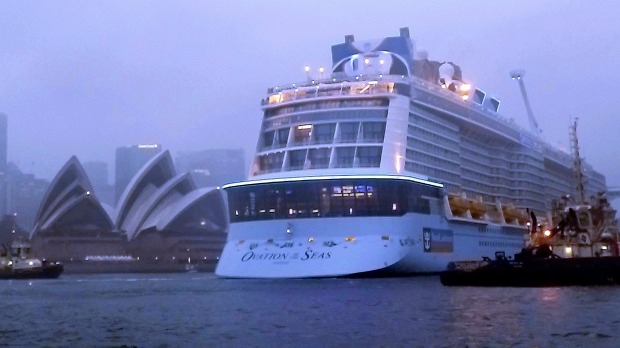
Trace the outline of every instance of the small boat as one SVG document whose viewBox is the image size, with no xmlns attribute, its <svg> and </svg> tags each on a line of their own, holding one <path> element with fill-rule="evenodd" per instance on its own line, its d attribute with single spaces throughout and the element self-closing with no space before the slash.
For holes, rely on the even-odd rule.
<svg viewBox="0 0 620 348">
<path fill-rule="evenodd" d="M 525 249 L 524 254 L 516 254 L 514 259 L 508 259 L 503 252 L 497 252 L 495 260 L 470 261 L 450 263 L 447 270 L 440 273 L 441 283 L 446 286 L 475 286 L 498 287 L 540 287 L 563 286 L 580 286 L 620 284 L 620 257 L 601 257 L 561 258 L 543 247 Z"/>
<path fill-rule="evenodd" d="M 28 279 L 47 278 L 51 279 L 58 278 L 64 270 L 63 265 L 57 262 L 51 262 L 30 257 L 29 255 L 31 247 L 28 243 L 21 241 L 14 241 L 9 248 L 4 247 L 3 253 L 0 256 L 0 279 Z"/>
<path fill-rule="evenodd" d="M 488 258 L 475 261 L 464 261 L 450 262 L 446 270 L 440 273 L 441 284 L 448 286 L 486 286 L 529 287 L 620 284 L 620 274 L 619 233 L 615 220 L 615 212 L 602 192 L 592 205 L 586 204 L 568 205 L 569 197 L 555 203 L 551 220 L 555 227 L 546 230 L 543 224 L 538 224 L 535 214 L 531 214 L 530 244 L 520 252 L 508 258 L 503 251 L 496 252 L 494 261 Z"/>
</svg>

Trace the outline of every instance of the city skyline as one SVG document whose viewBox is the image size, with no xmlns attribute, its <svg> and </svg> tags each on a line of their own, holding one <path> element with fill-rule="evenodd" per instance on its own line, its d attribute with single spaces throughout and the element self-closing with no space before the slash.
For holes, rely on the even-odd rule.
<svg viewBox="0 0 620 348">
<path fill-rule="evenodd" d="M 399 27 L 409 27 L 417 48 L 427 50 L 431 59 L 452 61 L 461 66 L 465 78 L 501 100 L 500 114 L 527 128 L 527 116 L 518 85 L 510 79 L 509 72 L 517 68 L 526 70 L 524 79 L 532 107 L 546 141 L 568 150 L 569 117 L 578 118 L 581 154 L 607 177 L 608 186 L 620 186 L 620 174 L 609 159 L 619 157 L 618 145 L 598 139 L 613 139 L 620 127 L 614 113 L 614 79 L 608 77 L 619 68 L 615 55 L 620 52 L 619 41 L 610 37 L 614 31 L 613 15 L 620 5 L 610 1 L 598 2 L 596 7 L 581 1 L 509 1 L 505 2 L 481 1 L 468 5 L 443 0 L 432 4 L 388 1 L 377 7 L 374 2 L 316 2 L 311 4 L 271 1 L 264 4 L 237 2 L 241 7 L 189 1 L 182 6 L 152 2 L 69 3 L 60 7 L 42 2 L 2 5 L 0 38 L 7 43 L 0 68 L 0 111 L 9 116 L 8 158 L 25 171 L 50 180 L 70 156 L 75 155 L 82 161 L 105 161 L 113 174 L 114 149 L 130 144 L 157 143 L 174 152 L 212 148 L 243 148 L 247 154 L 246 169 L 255 149 L 261 117 L 260 103 L 268 87 L 305 80 L 304 66 L 329 68 L 329 48 L 350 34 L 361 40 L 391 36 Z M 273 7 L 283 14 L 273 21 Z M 347 14 L 334 21 L 333 13 Z M 306 19 L 306 13 L 314 13 L 313 19 Z"/>
</svg>

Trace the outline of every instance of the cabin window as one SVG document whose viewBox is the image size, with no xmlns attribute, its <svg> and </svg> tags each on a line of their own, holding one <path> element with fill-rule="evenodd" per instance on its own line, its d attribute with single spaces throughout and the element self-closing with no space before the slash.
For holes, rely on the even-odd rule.
<svg viewBox="0 0 620 348">
<path fill-rule="evenodd" d="M 278 145 L 282 146 L 286 146 L 287 142 L 288 142 L 289 128 L 286 128 L 278 130 Z"/>
<path fill-rule="evenodd" d="M 273 146 L 273 142 L 275 134 L 275 131 L 268 131 L 263 133 L 263 147 L 265 148 L 269 148 Z"/>
<path fill-rule="evenodd" d="M 355 147 L 337 147 L 336 150 L 336 167 L 341 168 L 349 168 L 353 166 L 354 157 L 355 153 Z"/>
<path fill-rule="evenodd" d="M 357 156 L 359 159 L 359 167 L 379 167 L 380 165 L 381 156 L 382 148 L 380 147 L 359 147 L 357 150 Z"/>
<path fill-rule="evenodd" d="M 345 122 L 340 124 L 340 142 L 345 143 L 353 143 L 357 141 L 357 137 L 359 129 L 359 122 Z"/>
<path fill-rule="evenodd" d="M 362 132 L 363 142 L 367 142 L 382 143 L 384 139 L 385 129 L 385 122 L 363 122 L 362 125 Z"/>
<path fill-rule="evenodd" d="M 297 150 L 293 151 L 289 151 L 289 164 L 290 170 L 300 170 L 304 168 L 304 166 L 306 159 L 307 150 Z"/>
<path fill-rule="evenodd" d="M 309 150 L 308 158 L 309 164 L 312 169 L 324 168 L 328 168 L 330 159 L 331 148 L 321 148 L 317 149 L 313 149 Z"/>
<path fill-rule="evenodd" d="M 267 155 L 263 155 L 259 157 L 259 166 L 261 172 L 269 172 L 280 171 L 282 167 L 283 162 L 284 154 L 283 152 L 272 153 Z"/>
<path fill-rule="evenodd" d="M 334 124 L 319 124 L 314 126 L 314 135 L 316 144 L 332 143 L 334 138 L 335 129 L 336 125 Z"/>
<path fill-rule="evenodd" d="M 311 124 L 305 124 L 303 125 L 299 125 L 294 128 L 295 129 L 294 134 L 294 144 L 298 145 L 301 144 L 308 144 L 312 133 L 313 127 Z"/>
</svg>

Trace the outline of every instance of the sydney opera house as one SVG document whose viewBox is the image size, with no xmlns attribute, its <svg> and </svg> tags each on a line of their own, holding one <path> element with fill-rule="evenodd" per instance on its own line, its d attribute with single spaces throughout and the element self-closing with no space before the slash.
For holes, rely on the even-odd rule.
<svg viewBox="0 0 620 348">
<path fill-rule="evenodd" d="M 53 180 L 42 200 L 37 213 L 31 239 L 33 249 L 39 257 L 65 262 L 68 267 L 101 267 L 106 264 L 130 264 L 134 267 L 141 265 L 144 269 L 165 270 L 181 266 L 214 267 L 225 241 L 228 223 L 223 196 L 218 187 L 197 188 L 189 173 L 177 174 L 168 150 L 155 156 L 143 166 L 126 187 L 115 207 L 109 206 L 99 200 L 79 160 L 75 157 L 70 158 Z"/>
</svg>

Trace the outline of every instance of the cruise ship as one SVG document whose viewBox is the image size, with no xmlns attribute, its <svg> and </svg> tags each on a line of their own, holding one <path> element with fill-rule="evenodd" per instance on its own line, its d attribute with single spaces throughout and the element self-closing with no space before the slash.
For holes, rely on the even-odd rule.
<svg viewBox="0 0 620 348">
<path fill-rule="evenodd" d="M 509 256 L 521 250 L 528 235 L 531 214 L 549 211 L 553 199 L 574 192 L 573 156 L 550 145 L 540 136 L 500 116 L 500 99 L 463 80 L 461 68 L 455 63 L 429 60 L 426 51 L 417 51 L 407 28 L 401 28 L 399 36 L 357 42 L 353 35 L 346 35 L 343 43 L 332 46 L 332 68 L 318 70 L 307 68 L 305 81 L 270 88 L 262 102 L 263 117 L 256 151 L 248 180 L 222 186 L 227 198 L 230 222 L 227 241 L 216 269 L 216 275 L 234 278 L 289 278 L 424 274 L 441 272 L 450 261 L 491 257 L 500 249 Z M 582 163 L 586 193 L 606 190 L 605 178 L 586 163 Z"/>
</svg>

